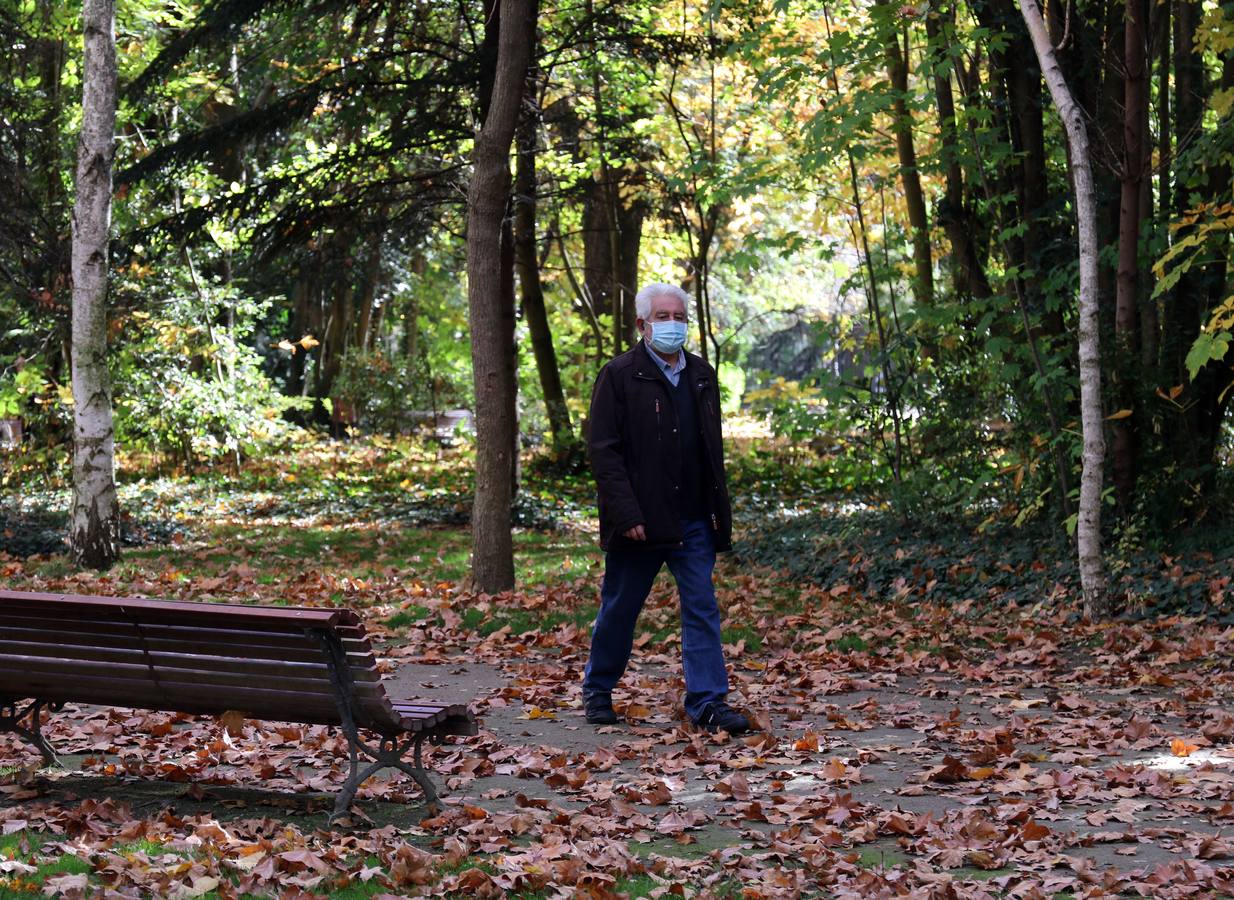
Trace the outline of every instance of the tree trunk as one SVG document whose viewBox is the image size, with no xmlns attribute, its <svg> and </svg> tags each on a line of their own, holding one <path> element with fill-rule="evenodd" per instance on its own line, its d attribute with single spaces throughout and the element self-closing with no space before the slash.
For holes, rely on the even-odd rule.
<svg viewBox="0 0 1234 900">
<path fill-rule="evenodd" d="M 1200 132 L 1203 110 L 1203 72 L 1201 56 L 1196 45 L 1196 30 L 1200 14 L 1200 3 L 1196 0 L 1178 0 L 1174 7 L 1173 55 L 1175 88 L 1174 101 L 1174 129 L 1175 160 L 1183 156 L 1186 149 Z M 1175 384 L 1187 384 L 1186 356 L 1201 326 L 1198 273 L 1187 272 L 1163 302 L 1164 317 L 1162 347 L 1162 364 Z M 1190 201 L 1185 183 L 1188 172 L 1179 166 L 1175 170 L 1176 188 L 1172 193 L 1175 215 L 1181 215 L 1187 212 Z"/>
<path fill-rule="evenodd" d="M 314 265 L 311 259 L 301 261 L 292 289 L 292 303 L 291 334 L 287 337 L 294 343 L 308 334 L 308 326 L 313 288 L 311 282 Z M 306 388 L 306 367 L 308 352 L 302 349 L 298 349 L 292 352 L 289 367 L 289 388 L 292 395 L 304 395 Z"/>
<path fill-rule="evenodd" d="M 1228 351 L 1223 359 L 1212 361 L 1198 373 L 1191 386 L 1192 405 L 1188 408 L 1186 433 L 1192 438 L 1186 445 L 1187 454 L 1179 457 L 1201 477 L 1196 479 L 1204 496 L 1210 496 L 1216 491 L 1217 455 L 1221 445 L 1223 425 L 1232 394 L 1230 373 L 1234 359 L 1234 351 Z M 1217 234 L 1210 238 L 1211 258 L 1195 275 L 1201 291 L 1202 321 L 1207 320 L 1212 309 L 1231 296 L 1230 267 L 1231 242 L 1228 234 Z M 1207 197 L 1230 198 L 1234 193 L 1233 176 L 1228 155 L 1224 155 L 1205 165 L 1203 193 Z M 1227 55 L 1223 63 L 1221 77 L 1214 86 L 1223 92 L 1234 92 L 1234 60 Z M 1215 134 L 1234 133 L 1234 116 L 1228 113 L 1216 123 Z"/>
<path fill-rule="evenodd" d="M 1085 612 L 1090 617 L 1106 616 L 1110 611 L 1101 551 L 1101 499 L 1103 479 L 1104 443 L 1101 395 L 1100 340 L 1097 303 L 1097 266 L 1099 247 L 1097 241 L 1097 214 L 1087 131 L 1083 112 L 1075 100 L 1063 75 L 1045 27 L 1037 0 L 1020 0 L 1021 9 L 1044 77 L 1067 134 L 1070 151 L 1069 163 L 1074 187 L 1079 249 L 1080 292 L 1079 303 L 1079 354 L 1083 445 L 1080 499 L 1077 527 L 1078 556 Z"/>
<path fill-rule="evenodd" d="M 620 285 L 624 343 L 615 349 L 619 352 L 631 345 L 635 340 L 636 331 L 635 326 L 636 313 L 634 300 L 638 289 L 639 261 L 643 223 L 646 213 L 646 205 L 637 199 L 625 205 L 619 203 L 617 211 L 619 232 L 618 279 Z"/>
<path fill-rule="evenodd" d="M 908 65 L 895 24 L 899 16 L 889 5 L 884 42 L 888 78 L 893 94 L 893 127 L 895 135 L 900 175 L 913 243 L 914 273 L 913 290 L 914 298 L 919 305 L 933 304 L 933 283 L 931 246 L 928 219 L 912 134 L 912 119 L 908 107 Z"/>
<path fill-rule="evenodd" d="M 521 286 L 523 315 L 528 325 L 551 432 L 554 452 L 560 455 L 566 452 L 573 442 L 572 429 L 562 387 L 559 368 L 546 309 L 538 262 L 536 238 L 537 186 L 536 166 L 538 106 L 534 102 L 524 104 L 524 115 L 519 127 L 518 140 L 515 216 L 514 226 L 516 262 Z M 533 93 L 536 80 L 534 73 L 528 80 L 527 91 Z M 534 34 L 527 39 L 534 41 Z"/>
<path fill-rule="evenodd" d="M 999 194 L 1014 193 L 1024 235 L 1009 237 L 1005 244 L 1013 250 L 1010 264 L 1017 267 L 1016 288 L 1035 312 L 1042 313 L 1038 287 L 1041 279 L 1031 276 L 1034 270 L 1039 271 L 1049 263 L 1041 258 L 1043 245 L 1041 208 L 1048 196 L 1047 172 L 1041 98 L 1041 75 L 1031 42 L 1015 9 L 1014 0 L 975 0 L 973 10 L 981 25 L 997 33 L 1005 32 L 1004 40 L 990 44 L 992 112 L 1000 131 L 1004 126 L 1015 153 L 1015 160 L 1000 166 L 997 187 Z M 1046 316 L 1047 331 L 1058 330 L 1060 317 Z"/>
<path fill-rule="evenodd" d="M 1023 249 L 1027 269 L 1021 279 L 1026 298 L 1035 313 L 1044 312 L 1039 284 L 1044 280 L 1041 274 L 1051 269 L 1053 261 L 1047 258 L 1042 209 L 1050 196 L 1045 142 L 1040 69 L 1030 41 L 1021 29 L 1015 28 L 1010 47 L 1012 64 L 1007 74 L 1010 98 L 1013 106 L 1015 127 L 1014 132 L 1019 142 L 1020 168 L 1017 188 L 1025 226 Z M 1016 24 L 1013 0 L 1005 0 L 1008 24 Z M 1047 330 L 1052 330 L 1048 315 L 1045 319 Z M 1061 330 L 1061 317 L 1056 317 L 1057 326 Z"/>
<path fill-rule="evenodd" d="M 74 401 L 74 493 L 69 535 L 72 554 L 77 564 L 103 570 L 119 556 L 120 519 L 114 481 L 114 436 L 110 379 L 107 364 L 107 320 L 106 307 L 117 82 L 117 71 L 114 34 L 114 8 L 112 0 L 85 0 L 83 9 L 84 41 L 82 119 L 76 174 L 76 192 L 72 228 L 72 385 Z"/>
<path fill-rule="evenodd" d="M 327 324 L 320 348 L 321 355 L 314 394 L 320 399 L 330 397 L 334 382 L 339 374 L 353 326 L 355 314 L 355 292 L 353 262 L 350 257 L 350 235 L 348 241 L 335 263 L 336 274 L 331 287 L 333 296 L 327 315 Z"/>
<path fill-rule="evenodd" d="M 981 113 L 989 116 L 993 131 L 1010 143 L 1014 151 L 1010 158 L 997 161 L 986 196 L 1001 211 L 1000 220 L 1005 223 L 1023 222 L 1025 230 L 1032 226 L 1027 220 L 1027 208 L 1025 204 L 1024 167 L 1016 162 L 1024 153 L 1018 122 L 1011 113 L 1016 108 L 1014 84 L 1009 72 L 1021 63 L 1016 52 L 1015 35 L 1019 32 L 1021 19 L 1007 0 L 972 0 L 972 9 L 981 26 L 994 34 L 1007 34 L 1008 38 L 990 43 L 988 88 L 990 92 L 988 110 Z M 1017 297 L 1029 297 L 1028 263 L 1025 250 L 1027 241 L 1017 228 L 1008 233 L 1003 233 L 998 240 L 1003 249 L 1010 291 Z M 980 92 L 965 90 L 971 111 Z M 977 136 L 973 132 L 974 146 L 981 147 Z M 970 133 L 976 124 L 969 118 Z M 1014 195 L 1015 201 L 1005 200 Z M 1000 234 L 996 225 L 994 234 Z"/>
<path fill-rule="evenodd" d="M 38 4 L 41 38 L 38 42 L 40 52 L 38 62 L 40 89 L 46 101 L 39 129 L 41 138 L 37 156 L 43 168 L 42 179 L 45 186 L 42 211 L 37 220 L 45 223 L 38 241 L 46 247 L 45 262 L 39 275 L 41 287 L 51 293 L 58 304 L 63 302 L 59 287 L 68 283 L 65 267 L 66 257 L 71 257 L 71 249 L 65 246 L 63 223 L 67 200 L 62 172 L 64 163 L 61 130 L 62 112 L 65 90 L 63 74 L 67 56 L 64 38 L 52 36 L 59 33 L 53 22 L 59 4 L 51 0 L 43 0 Z M 69 363 L 68 357 L 56 363 Z"/>
<path fill-rule="evenodd" d="M 384 235 L 379 231 L 375 231 L 369 241 L 369 252 L 360 299 L 357 325 L 352 344 L 360 350 L 365 352 L 370 344 L 369 335 L 373 320 L 374 304 L 381 279 L 382 259 L 382 243 Z"/>
<path fill-rule="evenodd" d="M 374 307 L 365 345 L 363 349 L 370 351 L 379 348 L 384 326 L 384 319 L 390 305 L 388 301 Z"/>
<path fill-rule="evenodd" d="M 1174 45 L 1176 149 L 1179 154 L 1198 136 L 1202 123 L 1205 95 L 1203 58 L 1195 40 L 1202 13 L 1202 4 L 1197 0 L 1179 0 L 1175 6 L 1174 31 Z M 1181 213 L 1187 211 L 1189 200 L 1186 190 L 1180 190 L 1175 193 L 1176 210 Z"/>
<path fill-rule="evenodd" d="M 960 163 L 956 124 L 954 99 L 950 77 L 950 63 L 948 59 L 948 35 L 944 33 L 940 15 L 926 16 L 927 34 L 933 59 L 935 96 L 938 113 L 945 178 L 945 197 L 941 210 L 936 207 L 936 216 L 944 226 L 951 248 L 950 264 L 954 289 L 962 295 L 979 299 L 991 297 L 991 289 L 976 247 L 976 224 L 965 202 L 963 172 Z"/>
<path fill-rule="evenodd" d="M 1155 228 L 1164 234 L 1171 215 L 1170 182 L 1172 166 L 1172 144 L 1170 124 L 1171 24 L 1170 3 L 1164 3 L 1153 7 L 1155 39 L 1157 43 L 1157 93 L 1158 159 L 1157 200 L 1153 219 Z M 1141 361 L 1146 370 L 1153 370 L 1159 363 L 1161 328 L 1161 309 L 1159 300 L 1145 296 L 1145 314 L 1141 330 Z M 1147 189 L 1150 194 L 1152 190 L 1151 178 L 1145 177 Z M 1150 136 L 1147 121 L 1145 127 L 1145 141 Z M 1151 295 L 1151 285 L 1147 285 L 1144 294 Z"/>
<path fill-rule="evenodd" d="M 1209 482 L 1215 471 L 1212 466 L 1225 405 L 1219 398 L 1229 380 L 1224 378 L 1225 362 L 1216 363 L 1201 370 L 1192 382 L 1184 360 L 1205 322 L 1206 295 L 1215 287 L 1224 288 L 1224 261 L 1218 257 L 1207 265 L 1195 266 L 1181 277 L 1172 291 L 1163 300 L 1163 321 L 1161 347 L 1162 366 L 1172 383 L 1187 385 L 1187 392 L 1180 400 L 1187 406 L 1172 434 L 1174 457 L 1190 482 Z M 1208 89 L 1197 33 L 1203 6 L 1196 0 L 1180 0 L 1174 6 L 1173 56 L 1175 84 L 1174 103 L 1174 215 L 1186 215 L 1196 192 L 1208 197 L 1230 197 L 1228 169 L 1224 177 L 1208 168 L 1203 160 L 1188 159 L 1187 148 L 1201 136 Z M 1228 126 L 1228 117 L 1217 126 Z M 1206 485 L 1199 486 L 1202 492 L 1208 493 Z"/>
<path fill-rule="evenodd" d="M 1123 148 L 1118 233 L 1118 261 L 1115 310 L 1115 385 L 1121 409 L 1133 403 L 1132 380 L 1137 369 L 1136 338 L 1139 313 L 1138 251 L 1140 236 L 1142 183 L 1144 174 L 1143 121 L 1148 107 L 1146 11 L 1142 0 L 1127 0 L 1124 21 L 1124 45 Z M 1117 420 L 1112 424 L 1113 452 L 1113 478 L 1121 510 L 1128 511 L 1132 504 L 1136 474 L 1136 437 L 1131 418 Z"/>
<path fill-rule="evenodd" d="M 1160 19 L 1160 31 L 1158 51 L 1157 121 L 1158 133 L 1158 194 L 1159 226 L 1163 231 L 1173 208 L 1171 197 L 1172 149 L 1170 87 L 1171 63 L 1171 38 L 1172 28 L 1171 5 L 1166 3 L 1157 8 Z"/>
<path fill-rule="evenodd" d="M 514 406 L 512 316 L 504 309 L 502 233 L 510 192 L 509 156 L 530 56 L 527 20 L 533 13 L 532 0 L 502 0 L 485 27 L 498 29 L 498 49 L 490 101 L 475 143 L 473 172 L 468 195 L 467 250 L 468 290 L 477 439 L 475 498 L 472 517 L 473 550 L 471 579 L 474 589 L 494 594 L 514 587 L 511 521 L 513 459 L 517 426 Z"/>
<path fill-rule="evenodd" d="M 610 226 L 609 193 L 603 182 L 596 177 L 586 181 L 582 212 L 584 249 L 583 260 L 583 286 L 594 314 L 598 317 L 612 313 L 614 308 L 613 285 L 614 260 Z M 621 348 L 617 347 L 613 352 L 620 352 Z"/>
</svg>

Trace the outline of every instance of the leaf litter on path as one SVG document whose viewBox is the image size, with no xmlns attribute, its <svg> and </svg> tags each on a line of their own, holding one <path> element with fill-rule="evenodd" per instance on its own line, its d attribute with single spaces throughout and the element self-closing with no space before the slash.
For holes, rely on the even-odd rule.
<svg viewBox="0 0 1234 900">
<path fill-rule="evenodd" d="M 349 830 L 324 830 L 327 798 L 345 779 L 345 745 L 335 731 L 311 726 L 72 705 L 51 717 L 48 735 L 77 765 L 70 771 L 34 771 L 35 756 L 10 736 L 0 736 L 0 887 L 29 886 L 70 896 L 107 889 L 117 896 L 321 895 L 351 887 L 376 895 L 624 894 L 704 896 L 740 890 L 746 897 L 825 896 L 1196 896 L 1234 892 L 1234 859 L 1226 833 L 1234 824 L 1233 629 L 1194 617 L 1085 625 L 1064 604 L 996 607 L 867 596 L 848 585 L 802 586 L 774 573 L 722 565 L 718 579 L 735 701 L 766 730 L 727 741 L 692 730 L 679 708 L 683 685 L 673 592 L 662 582 L 648 602 L 630 671 L 614 698 L 627 723 L 596 730 L 582 720 L 579 688 L 597 587 L 594 575 L 565 575 L 534 591 L 475 597 L 422 565 L 376 564 L 359 575 L 345 563 L 273 562 L 257 547 L 230 560 L 130 563 L 121 575 L 41 574 L 41 565 L 3 561 L 6 584 L 19 589 L 354 606 L 381 643 L 386 677 L 426 695 L 471 700 L 484 725 L 479 736 L 430 749 L 427 761 L 447 790 L 441 814 L 421 820 L 416 786 L 397 772 L 367 782 Z M 68 857 L 84 862 L 86 872 L 51 870 Z"/>
</svg>

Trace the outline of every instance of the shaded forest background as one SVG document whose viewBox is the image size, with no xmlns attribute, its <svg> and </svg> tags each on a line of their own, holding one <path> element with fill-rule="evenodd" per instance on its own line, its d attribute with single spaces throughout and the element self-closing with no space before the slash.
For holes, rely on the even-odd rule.
<svg viewBox="0 0 1234 900">
<path fill-rule="evenodd" d="M 951 520 L 973 528 L 1041 530 L 1062 546 L 1075 521 L 1079 473 L 1076 238 L 1066 144 L 1018 8 L 1009 0 L 907 5 L 838 2 L 586 3 L 534 9 L 524 39 L 533 49 L 510 156 L 513 178 L 500 245 L 500 317 L 512 329 L 520 446 L 541 466 L 578 472 L 589 387 L 601 363 L 633 342 L 633 293 L 648 280 L 678 282 L 695 297 L 690 348 L 717 365 L 748 472 L 779 478 L 790 464 L 810 486 L 892 515 L 900 527 Z M 467 200 L 477 133 L 494 90 L 500 5 L 493 3 L 182 1 L 121 0 L 116 11 L 120 91 L 107 328 L 122 471 L 236 469 L 303 444 L 309 435 L 398 435 L 451 422 L 445 411 L 474 408 L 466 252 Z M 1229 266 L 1234 218 L 1234 3 L 1063 1 L 1045 7 L 1051 37 L 1088 123 L 1098 192 L 1108 527 L 1115 546 L 1151 546 L 1183 529 L 1226 534 L 1234 292 Z M 79 4 L 3 0 L 0 96 L 0 418 L 6 419 L 5 492 L 15 497 L 65 480 L 70 444 L 70 225 L 82 80 Z"/>
</svg>

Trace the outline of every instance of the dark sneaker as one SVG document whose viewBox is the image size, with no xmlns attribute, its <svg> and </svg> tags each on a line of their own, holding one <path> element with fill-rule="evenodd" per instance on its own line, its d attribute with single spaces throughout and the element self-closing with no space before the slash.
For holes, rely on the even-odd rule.
<svg viewBox="0 0 1234 900">
<path fill-rule="evenodd" d="M 707 706 L 699 718 L 695 721 L 695 725 L 712 733 L 724 731 L 732 735 L 741 734 L 750 730 L 750 722 L 745 716 L 732 709 L 724 701 L 717 701 Z"/>
<path fill-rule="evenodd" d="M 594 725 L 616 725 L 619 720 L 612 706 L 611 695 L 605 694 L 595 694 L 584 698 L 584 709 L 587 723 Z"/>
</svg>

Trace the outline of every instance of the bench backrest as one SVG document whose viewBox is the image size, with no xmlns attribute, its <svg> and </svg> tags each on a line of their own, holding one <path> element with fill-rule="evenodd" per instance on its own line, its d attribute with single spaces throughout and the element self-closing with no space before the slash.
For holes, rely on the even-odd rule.
<svg viewBox="0 0 1234 900">
<path fill-rule="evenodd" d="M 336 725 L 341 721 L 323 635 L 339 642 L 351 683 L 356 725 L 392 735 L 405 727 L 385 693 L 363 625 L 353 610 L 255 606 L 0 591 L 0 701 L 34 698 L 50 702 L 79 702 L 205 714 L 237 710 L 252 718 Z"/>
</svg>

